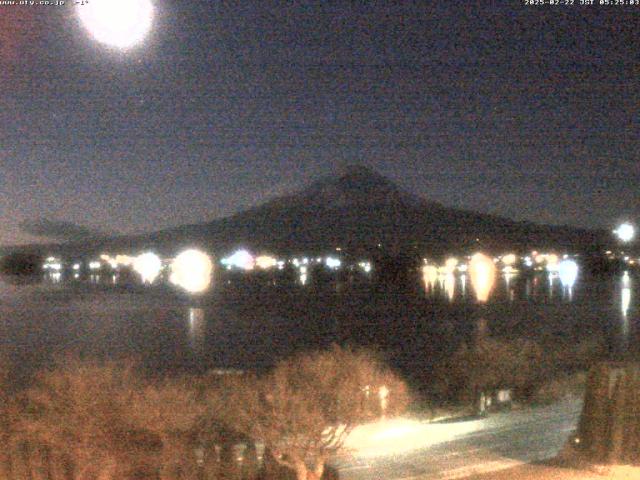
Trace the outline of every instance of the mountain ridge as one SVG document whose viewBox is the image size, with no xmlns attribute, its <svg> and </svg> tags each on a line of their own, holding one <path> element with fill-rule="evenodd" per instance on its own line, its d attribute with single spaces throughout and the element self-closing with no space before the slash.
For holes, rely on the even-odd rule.
<svg viewBox="0 0 640 480">
<path fill-rule="evenodd" d="M 494 215 L 452 208 L 407 192 L 376 171 L 363 165 L 349 165 L 336 174 L 324 176 L 291 193 L 274 198 L 262 204 L 223 218 L 200 223 L 179 226 L 144 234 L 123 236 L 86 243 L 77 242 L 47 247 L 51 249 L 112 250 L 136 250 L 151 248 L 169 254 L 187 246 L 199 246 L 219 254 L 241 246 L 257 251 L 270 251 L 277 253 L 323 252 L 338 248 L 356 253 L 366 253 L 381 247 L 395 252 L 408 248 L 437 254 L 462 250 L 548 248 L 581 250 L 590 249 L 606 240 L 604 232 L 566 226 L 552 226 L 512 220 Z"/>
</svg>

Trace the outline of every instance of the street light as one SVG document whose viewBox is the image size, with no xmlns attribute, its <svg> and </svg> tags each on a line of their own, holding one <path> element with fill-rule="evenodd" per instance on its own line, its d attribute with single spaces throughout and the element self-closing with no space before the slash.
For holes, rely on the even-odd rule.
<svg viewBox="0 0 640 480">
<path fill-rule="evenodd" d="M 613 231 L 616 235 L 622 242 L 627 243 L 633 240 L 635 236 L 635 229 L 633 225 L 625 222 L 619 225 L 616 230 Z"/>
<path fill-rule="evenodd" d="M 159 275 L 162 268 L 162 263 L 159 257 L 154 252 L 147 252 L 135 257 L 132 262 L 133 268 L 140 276 L 143 283 L 147 284 L 152 284 Z"/>
<path fill-rule="evenodd" d="M 170 282 L 182 288 L 190 293 L 201 293 L 210 287 L 213 269 L 213 264 L 209 256 L 205 253 L 194 249 L 190 249 L 179 254 L 171 264 L 171 269 Z"/>
</svg>

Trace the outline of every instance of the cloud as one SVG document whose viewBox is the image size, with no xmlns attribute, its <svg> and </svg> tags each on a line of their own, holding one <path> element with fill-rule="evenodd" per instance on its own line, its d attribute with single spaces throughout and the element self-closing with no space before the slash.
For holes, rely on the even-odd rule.
<svg viewBox="0 0 640 480">
<path fill-rule="evenodd" d="M 104 233 L 94 229 L 81 225 L 75 224 L 71 222 L 42 219 L 37 220 L 26 220 L 21 223 L 20 227 L 23 232 L 31 235 L 63 241 L 71 241 L 95 239 L 105 237 Z"/>
</svg>

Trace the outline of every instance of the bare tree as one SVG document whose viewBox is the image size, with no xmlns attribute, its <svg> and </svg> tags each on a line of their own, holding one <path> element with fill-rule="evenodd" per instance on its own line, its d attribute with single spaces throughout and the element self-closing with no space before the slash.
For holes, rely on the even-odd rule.
<svg viewBox="0 0 640 480">
<path fill-rule="evenodd" d="M 322 475 L 328 458 L 343 448 L 344 441 L 355 426 L 377 416 L 395 413 L 407 404 L 407 386 L 370 353 L 342 348 L 335 346 L 327 351 L 300 355 L 281 362 L 268 374 L 262 377 L 249 376 L 228 381 L 218 400 L 224 404 L 215 406 L 224 413 L 228 425 L 264 443 L 266 449 L 276 462 L 294 471 L 298 480 L 318 480 Z"/>
<path fill-rule="evenodd" d="M 196 379 L 187 377 L 175 379 L 165 379 L 161 381 L 147 384 L 133 392 L 127 416 L 138 429 L 154 433 L 160 439 L 162 446 L 159 471 L 161 480 L 177 480 L 181 478 L 197 478 L 197 460 L 195 452 L 198 445 L 197 441 L 202 420 L 207 408 L 203 398 L 198 391 Z"/>
<path fill-rule="evenodd" d="M 514 388 L 525 392 L 544 375 L 543 358 L 541 349 L 535 342 L 524 340 L 508 340 L 485 337 L 470 346 L 463 344 L 446 363 L 439 375 L 441 381 L 445 383 L 450 394 L 458 393 L 468 398 L 479 391 L 487 392 L 502 387 Z"/>
<path fill-rule="evenodd" d="M 141 457 L 143 451 L 157 449 L 157 440 L 143 431 L 138 430 L 129 421 L 128 411 L 133 397 L 140 385 L 131 365 L 65 359 L 52 370 L 39 373 L 33 386 L 25 392 L 20 428 L 32 446 L 45 445 L 58 464 L 52 469 L 67 472 L 72 478 L 80 480 L 89 479 L 107 480 L 117 478 L 125 478 L 136 460 Z"/>
</svg>

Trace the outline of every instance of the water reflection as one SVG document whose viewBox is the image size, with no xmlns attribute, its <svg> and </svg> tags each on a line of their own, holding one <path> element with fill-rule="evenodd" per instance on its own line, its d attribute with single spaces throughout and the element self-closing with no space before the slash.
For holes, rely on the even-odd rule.
<svg viewBox="0 0 640 480">
<path fill-rule="evenodd" d="M 559 264 L 558 268 L 560 280 L 563 287 L 563 299 L 567 299 L 571 302 L 573 295 L 573 287 L 576 281 L 578 273 L 578 265 L 574 261 L 565 259 Z"/>
<path fill-rule="evenodd" d="M 199 357 L 204 353 L 205 341 L 205 334 L 206 328 L 204 312 L 203 308 L 189 308 L 188 313 L 188 338 L 189 346 L 193 354 Z"/>
<path fill-rule="evenodd" d="M 626 272 L 623 278 L 623 285 L 621 293 L 621 308 L 623 317 L 627 318 L 629 310 L 630 303 L 631 297 L 631 289 L 628 275 Z"/>
<path fill-rule="evenodd" d="M 554 286 L 555 280 L 557 277 L 555 273 L 551 272 L 549 272 L 548 276 L 549 294 L 549 298 L 552 299 L 554 295 Z"/>
<path fill-rule="evenodd" d="M 436 267 L 432 265 L 427 265 L 422 268 L 423 274 L 423 280 L 425 288 L 427 293 L 434 293 L 435 287 L 438 277 L 438 272 Z"/>
<path fill-rule="evenodd" d="M 508 298 L 511 303 L 515 300 L 515 294 L 514 289 L 512 284 L 512 280 L 516 277 L 516 273 L 514 271 L 510 270 L 505 273 L 504 274 L 505 286 L 507 293 Z"/>
<path fill-rule="evenodd" d="M 443 282 L 443 286 L 449 300 L 449 301 L 453 301 L 455 293 L 455 285 L 456 279 L 453 273 L 449 273 L 444 276 Z"/>
<path fill-rule="evenodd" d="M 621 279 L 620 301 L 621 313 L 622 314 L 620 331 L 621 335 L 621 349 L 623 356 L 629 353 L 629 336 L 630 330 L 629 317 L 628 319 L 631 297 L 631 281 L 628 272 L 625 271 Z"/>
</svg>

